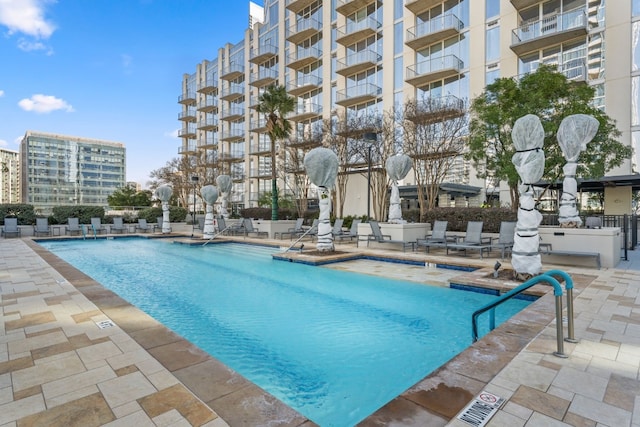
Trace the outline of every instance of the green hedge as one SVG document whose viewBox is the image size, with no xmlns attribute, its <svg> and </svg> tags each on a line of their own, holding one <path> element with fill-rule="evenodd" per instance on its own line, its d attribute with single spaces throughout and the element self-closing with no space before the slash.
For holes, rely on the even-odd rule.
<svg viewBox="0 0 640 427">
<path fill-rule="evenodd" d="M 436 208 L 426 212 L 425 218 L 420 222 L 428 222 L 432 224 L 436 220 L 443 220 L 448 221 L 448 230 L 464 232 L 469 221 L 483 221 L 483 232 L 492 233 L 498 233 L 502 221 L 517 221 L 517 214 L 509 209 L 505 208 L 482 208 L 478 207 L 462 208 L 448 208 Z M 403 219 L 409 222 L 419 222 L 420 214 L 418 209 L 403 211 Z"/>
<path fill-rule="evenodd" d="M 13 217 L 17 218 L 19 225 L 32 225 L 36 223 L 35 219 L 36 217 L 33 205 L 28 204 L 0 204 L 0 221 L 4 226 L 4 217 Z"/>
<path fill-rule="evenodd" d="M 146 208 L 139 211 L 137 218 L 144 219 L 148 222 L 152 223 L 156 223 L 158 217 L 163 217 L 163 212 L 161 207 L 152 207 L 150 208 Z M 188 211 L 185 208 L 176 206 L 170 206 L 169 209 L 170 222 L 184 222 Z"/>
<path fill-rule="evenodd" d="M 98 217 L 102 222 L 105 218 L 105 212 L 103 207 L 99 206 L 75 205 L 70 205 L 66 206 L 57 206 L 52 209 L 51 222 L 55 224 L 65 224 L 68 222 L 68 218 L 78 218 L 80 224 L 90 224 L 91 218 Z"/>
</svg>

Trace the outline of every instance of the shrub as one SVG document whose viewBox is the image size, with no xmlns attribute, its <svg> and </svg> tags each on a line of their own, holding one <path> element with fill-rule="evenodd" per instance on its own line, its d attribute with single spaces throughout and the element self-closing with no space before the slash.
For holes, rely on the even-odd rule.
<svg viewBox="0 0 640 427">
<path fill-rule="evenodd" d="M 33 205 L 27 204 L 0 204 L 0 220 L 4 226 L 4 217 L 13 217 L 17 218 L 19 225 L 31 225 L 35 224 L 35 219 L 36 217 Z"/>
<path fill-rule="evenodd" d="M 138 212 L 137 218 L 144 219 L 148 222 L 155 223 L 158 217 L 163 217 L 163 212 L 161 207 L 151 207 L 149 208 L 143 209 Z M 185 208 L 176 206 L 169 206 L 169 212 L 170 222 L 182 222 L 186 219 L 187 211 Z"/>
<path fill-rule="evenodd" d="M 89 224 L 91 219 L 91 218 L 98 217 L 103 221 L 105 217 L 104 207 L 98 206 L 75 205 L 67 205 L 63 206 L 55 206 L 52 211 L 53 222 L 60 224 L 66 224 L 69 218 L 78 218 L 80 224 Z"/>
<path fill-rule="evenodd" d="M 482 208 L 478 207 L 462 208 L 436 208 L 427 212 L 423 221 L 431 223 L 436 220 L 443 220 L 448 221 L 448 230 L 462 232 L 466 231 L 468 221 L 483 221 L 483 232 L 491 233 L 495 233 L 499 232 L 500 224 L 503 221 L 516 221 L 518 217 L 516 213 L 507 208 Z M 410 216 L 415 217 L 413 211 L 417 211 L 419 216 L 419 210 L 413 210 Z M 405 216 L 403 211 L 403 218 L 407 219 L 410 215 Z"/>
<path fill-rule="evenodd" d="M 240 211 L 240 215 L 245 218 L 249 218 L 265 220 L 271 220 L 272 216 L 272 211 L 271 207 L 259 207 L 257 208 L 245 208 Z M 291 209 L 282 208 L 278 210 L 278 219 L 295 219 L 296 215 L 295 211 L 289 210 Z"/>
</svg>

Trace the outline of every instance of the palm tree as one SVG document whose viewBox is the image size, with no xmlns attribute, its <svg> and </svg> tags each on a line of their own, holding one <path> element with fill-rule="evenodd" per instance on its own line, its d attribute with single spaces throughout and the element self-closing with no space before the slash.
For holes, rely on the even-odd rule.
<svg viewBox="0 0 640 427">
<path fill-rule="evenodd" d="M 278 195 L 276 165 L 276 141 L 287 138 L 291 134 L 292 128 L 290 122 L 284 117 L 295 109 L 295 99 L 286 92 L 285 86 L 272 84 L 259 96 L 256 111 L 265 115 L 267 132 L 271 142 L 272 170 L 272 220 L 278 220 Z"/>
</svg>

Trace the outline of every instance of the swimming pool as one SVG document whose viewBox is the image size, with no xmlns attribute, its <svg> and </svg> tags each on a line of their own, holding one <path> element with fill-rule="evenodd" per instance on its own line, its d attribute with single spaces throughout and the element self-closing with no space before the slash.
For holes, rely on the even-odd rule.
<svg viewBox="0 0 640 427">
<path fill-rule="evenodd" d="M 494 298 L 487 295 L 380 278 L 272 260 L 270 256 L 276 249 L 238 244 L 223 244 L 189 247 L 162 240 L 125 238 L 110 240 L 83 240 L 39 243 L 84 272 L 318 424 L 324 426 L 349 426 L 357 423 L 467 347 L 471 343 L 470 316 L 474 310 Z M 529 302 L 513 301 L 508 308 L 497 313 L 499 323 L 526 306 Z"/>
</svg>

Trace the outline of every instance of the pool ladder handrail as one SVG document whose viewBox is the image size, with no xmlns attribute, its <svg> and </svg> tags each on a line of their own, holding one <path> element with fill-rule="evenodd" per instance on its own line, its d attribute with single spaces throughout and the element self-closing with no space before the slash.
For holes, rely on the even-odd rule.
<svg viewBox="0 0 640 427">
<path fill-rule="evenodd" d="M 81 224 L 80 228 L 82 232 L 83 238 L 83 240 L 86 240 L 86 234 L 85 225 L 83 224 Z"/>
<path fill-rule="evenodd" d="M 563 341 L 575 343 L 573 317 L 573 280 L 567 273 L 561 270 L 551 270 L 530 279 L 523 284 L 504 294 L 494 301 L 486 305 L 475 311 L 472 315 L 472 332 L 473 342 L 478 341 L 478 333 L 477 320 L 480 314 L 490 310 L 490 330 L 495 329 L 495 307 L 512 298 L 533 286 L 544 281 L 553 286 L 556 306 L 556 322 L 557 350 L 553 355 L 563 358 L 568 357 L 564 354 Z M 565 288 L 567 292 L 567 308 L 568 330 L 568 337 L 563 340 L 562 311 L 562 289 L 558 280 L 554 276 L 559 276 L 565 283 Z"/>
<path fill-rule="evenodd" d="M 313 230 L 317 228 L 318 227 L 311 227 L 308 229 L 295 241 L 285 250 L 285 253 L 292 249 L 295 245 L 299 242 L 309 233 Z"/>
<path fill-rule="evenodd" d="M 96 229 L 94 225 L 95 224 L 91 224 L 91 227 L 93 231 L 94 239 L 95 240 L 97 240 L 97 234 Z"/>
<path fill-rule="evenodd" d="M 202 246 L 206 246 L 207 244 L 218 236 L 223 234 L 223 233 L 234 226 L 230 225 L 224 229 L 220 231 L 207 240 Z"/>
</svg>

